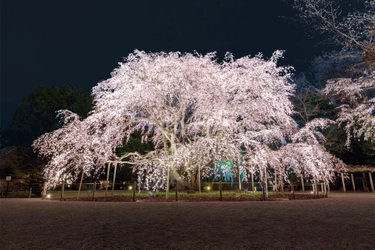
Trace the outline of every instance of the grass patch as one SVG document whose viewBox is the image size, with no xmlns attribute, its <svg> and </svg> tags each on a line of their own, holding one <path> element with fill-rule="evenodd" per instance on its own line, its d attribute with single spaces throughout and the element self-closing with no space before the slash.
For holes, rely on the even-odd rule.
<svg viewBox="0 0 375 250">
<path fill-rule="evenodd" d="M 133 191 L 131 190 L 110 190 L 106 191 L 102 189 L 95 191 L 95 197 L 93 200 L 93 193 L 86 190 L 81 191 L 78 199 L 90 201 L 92 200 L 103 201 L 133 201 Z M 216 190 L 211 191 L 194 192 L 182 191 L 178 191 L 178 201 L 220 201 L 220 192 Z M 245 191 L 241 192 L 230 190 L 224 190 L 222 193 L 222 201 L 247 201 L 262 200 L 262 192 L 258 191 L 254 192 L 249 192 Z M 135 200 L 140 201 L 175 201 L 176 197 L 175 190 L 170 190 L 168 199 L 166 199 L 166 191 L 152 192 L 152 198 L 147 190 L 135 191 Z M 49 190 L 47 193 L 47 199 L 58 199 L 77 200 L 78 192 L 77 190 L 66 190 L 62 198 L 61 194 L 61 190 Z M 281 193 L 272 192 L 268 192 L 268 199 L 273 200 L 281 198 Z"/>
<path fill-rule="evenodd" d="M 213 197 L 217 197 L 221 196 L 219 191 L 211 191 L 209 192 L 205 191 L 200 193 L 198 192 L 193 192 L 193 193 L 185 191 L 179 191 L 178 193 L 178 197 L 185 198 L 198 198 L 203 197 L 201 198 Z M 222 194 L 223 197 L 257 197 L 262 196 L 262 192 L 245 192 L 227 191 L 223 191 Z M 166 191 L 159 191 L 157 192 L 152 192 L 154 198 L 155 197 L 165 197 L 166 195 Z M 148 192 L 146 191 L 137 192 L 139 191 L 136 192 L 136 197 L 148 197 L 150 196 Z M 115 194 L 115 196 L 131 196 L 134 194 L 130 191 L 123 191 L 123 193 L 119 194 Z M 169 196 L 175 196 L 175 191 L 173 190 L 169 192 Z M 269 192 L 269 195 L 273 195 L 276 193 L 274 192 Z"/>
</svg>

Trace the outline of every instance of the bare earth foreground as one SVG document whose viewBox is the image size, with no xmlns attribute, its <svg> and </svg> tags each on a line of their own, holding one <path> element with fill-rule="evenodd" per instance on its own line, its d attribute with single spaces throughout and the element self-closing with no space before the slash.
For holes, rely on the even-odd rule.
<svg viewBox="0 0 375 250">
<path fill-rule="evenodd" d="M 230 202 L 117 202 L 49 201 L 38 199 L 25 199 L 7 198 L 0 199 L 1 213 L 0 249 L 375 249 L 375 193 L 331 193 L 329 198 L 313 200 Z"/>
</svg>

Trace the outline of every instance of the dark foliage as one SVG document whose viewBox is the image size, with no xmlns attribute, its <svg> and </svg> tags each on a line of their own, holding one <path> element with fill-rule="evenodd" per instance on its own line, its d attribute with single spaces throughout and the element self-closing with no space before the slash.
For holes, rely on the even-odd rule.
<svg viewBox="0 0 375 250">
<path fill-rule="evenodd" d="M 60 126 L 59 120 L 56 117 L 56 111 L 63 109 L 67 109 L 78 114 L 84 118 L 90 110 L 92 102 L 92 98 L 85 92 L 81 89 L 70 85 L 56 86 L 51 87 L 40 85 L 36 90 L 36 91 L 23 99 L 14 116 L 10 126 L 6 131 L 2 131 L 1 140 L 2 140 L 1 147 L 12 146 L 18 146 L 29 147 L 34 139 L 47 132 L 50 132 L 56 129 Z"/>
</svg>

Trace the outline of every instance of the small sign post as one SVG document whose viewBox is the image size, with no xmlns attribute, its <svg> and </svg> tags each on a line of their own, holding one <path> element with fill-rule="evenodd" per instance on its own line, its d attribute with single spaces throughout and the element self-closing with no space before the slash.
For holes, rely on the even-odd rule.
<svg viewBox="0 0 375 250">
<path fill-rule="evenodd" d="M 9 187 L 9 183 L 11 180 L 11 176 L 6 176 L 7 186 L 5 194 L 5 197 L 7 197 Z"/>
</svg>

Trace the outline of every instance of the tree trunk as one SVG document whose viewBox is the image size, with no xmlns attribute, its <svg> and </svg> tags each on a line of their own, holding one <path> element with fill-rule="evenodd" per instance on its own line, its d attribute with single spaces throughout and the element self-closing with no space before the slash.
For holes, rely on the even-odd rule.
<svg viewBox="0 0 375 250">
<path fill-rule="evenodd" d="M 190 190 L 191 189 L 195 191 L 197 190 L 196 187 L 197 189 L 196 180 L 196 174 L 198 173 L 193 172 L 191 176 Z"/>
</svg>

